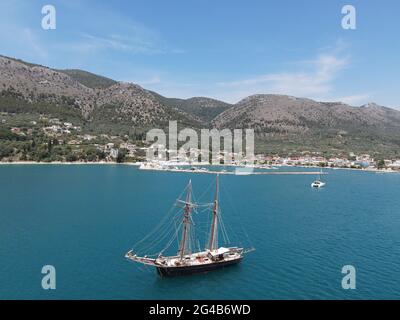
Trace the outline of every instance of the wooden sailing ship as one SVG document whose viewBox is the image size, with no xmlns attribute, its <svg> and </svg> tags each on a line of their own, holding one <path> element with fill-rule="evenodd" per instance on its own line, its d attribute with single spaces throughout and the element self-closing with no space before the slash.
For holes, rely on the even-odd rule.
<svg viewBox="0 0 400 320">
<path fill-rule="evenodd" d="M 218 247 L 218 222 L 220 221 L 219 198 L 219 177 L 217 174 L 214 200 L 212 204 L 212 217 L 207 248 L 193 253 L 189 244 L 192 235 L 191 232 L 194 227 L 192 216 L 192 210 L 198 205 L 192 202 L 192 184 L 190 179 L 186 189 L 186 197 L 184 201 L 178 199 L 177 203 L 183 206 L 183 217 L 181 217 L 181 235 L 179 241 L 179 248 L 177 254 L 173 256 L 163 256 L 163 252 L 158 253 L 156 257 L 152 258 L 148 256 L 139 256 L 132 250 L 128 251 L 125 256 L 129 260 L 142 264 L 156 267 L 158 274 L 162 276 L 172 276 L 199 273 L 207 272 L 212 270 L 237 264 L 243 259 L 245 253 L 255 250 L 254 248 L 246 249 L 239 247 Z"/>
</svg>

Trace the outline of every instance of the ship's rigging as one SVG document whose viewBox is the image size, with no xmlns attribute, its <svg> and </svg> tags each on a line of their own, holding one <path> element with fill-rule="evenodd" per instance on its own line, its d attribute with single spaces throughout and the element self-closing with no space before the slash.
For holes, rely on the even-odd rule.
<svg viewBox="0 0 400 320">
<path fill-rule="evenodd" d="M 219 247 L 219 242 L 218 235 L 221 234 L 223 239 L 224 244 L 229 244 L 229 238 L 223 221 L 219 204 L 219 177 L 217 174 L 215 185 L 214 199 L 212 203 L 202 203 L 195 201 L 192 190 L 192 184 L 191 179 L 174 206 L 174 208 L 179 208 L 178 212 L 172 215 L 170 214 L 166 215 L 158 225 L 151 233 L 136 244 L 133 249 L 128 252 L 126 256 L 130 260 L 144 264 L 156 266 L 160 274 L 166 275 L 178 273 L 188 273 L 206 271 L 220 266 L 232 264 L 239 262 L 242 258 L 244 253 L 254 250 L 253 248 L 247 249 L 239 247 Z M 204 226 L 203 222 L 195 222 L 194 216 L 203 215 L 203 212 L 212 212 L 208 226 L 208 232 L 204 232 Z M 176 255 L 164 256 L 176 240 L 178 248 Z M 156 248 L 160 243 L 167 243 L 162 249 L 151 254 L 141 255 L 141 252 L 150 252 Z M 205 243 L 203 250 L 200 245 L 201 237 Z M 203 232 L 203 237 L 196 236 L 197 231 Z M 169 228 L 172 221 L 173 228 Z M 181 199 L 185 192 L 184 200 Z"/>
</svg>

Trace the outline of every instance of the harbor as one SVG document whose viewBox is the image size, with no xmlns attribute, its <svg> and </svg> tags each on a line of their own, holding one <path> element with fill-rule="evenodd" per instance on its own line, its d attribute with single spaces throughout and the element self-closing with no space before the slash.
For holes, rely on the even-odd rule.
<svg viewBox="0 0 400 320">
<path fill-rule="evenodd" d="M 207 168 L 201 167 L 203 168 L 192 167 L 188 168 L 176 167 L 172 167 L 157 165 L 151 165 L 143 163 L 139 168 L 141 170 L 159 171 L 174 172 L 192 173 L 205 174 L 214 174 L 233 175 L 309 175 L 328 174 L 327 172 L 313 171 L 286 171 L 270 170 L 278 168 L 272 167 L 267 168 L 255 166 L 247 167 L 235 166 L 233 171 L 229 171 L 224 169 L 220 170 L 211 170 Z M 255 169 L 265 169 L 270 171 L 255 171 Z"/>
</svg>

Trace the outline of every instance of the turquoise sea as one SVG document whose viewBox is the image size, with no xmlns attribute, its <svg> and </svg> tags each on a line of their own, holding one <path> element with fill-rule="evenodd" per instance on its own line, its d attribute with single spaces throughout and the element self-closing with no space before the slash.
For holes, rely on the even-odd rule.
<svg viewBox="0 0 400 320">
<path fill-rule="evenodd" d="M 248 254 L 240 265 L 206 274 L 173 278 L 159 278 L 152 268 L 140 267 L 124 259 L 125 252 L 154 228 L 170 208 L 187 183 L 188 179 L 192 179 L 195 194 L 200 194 L 215 181 L 213 175 L 203 174 L 142 171 L 133 166 L 115 165 L 0 165 L 0 299 L 400 299 L 400 174 L 382 174 L 345 170 L 326 170 L 326 188 L 315 191 L 309 186 L 315 176 L 301 175 L 257 175 L 245 176 L 221 175 L 221 202 L 225 224 L 233 228 L 244 229 L 256 251 Z M 342 275 L 341 270 L 344 265 L 353 265 L 356 269 L 356 290 L 344 290 L 341 286 Z M 56 269 L 56 290 L 43 290 L 41 286 L 43 265 L 53 265 Z"/>
</svg>

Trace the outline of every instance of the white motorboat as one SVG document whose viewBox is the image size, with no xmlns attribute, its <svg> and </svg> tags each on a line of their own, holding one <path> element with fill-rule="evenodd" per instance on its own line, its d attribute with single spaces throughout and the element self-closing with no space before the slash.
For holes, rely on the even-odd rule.
<svg viewBox="0 0 400 320">
<path fill-rule="evenodd" d="M 321 179 L 322 169 L 316 180 L 311 183 L 311 187 L 314 188 L 320 188 L 325 186 L 326 184 L 326 183 L 321 181 Z"/>
<path fill-rule="evenodd" d="M 311 187 L 315 188 L 319 188 L 324 187 L 326 183 L 319 180 L 315 180 L 315 181 L 311 183 Z"/>
</svg>

